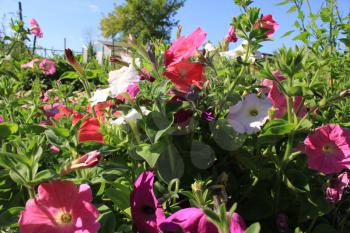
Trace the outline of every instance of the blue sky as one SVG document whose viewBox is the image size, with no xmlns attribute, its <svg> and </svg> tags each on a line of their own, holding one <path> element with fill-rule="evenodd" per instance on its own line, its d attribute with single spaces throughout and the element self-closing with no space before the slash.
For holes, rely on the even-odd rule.
<svg viewBox="0 0 350 233">
<path fill-rule="evenodd" d="M 22 0 L 24 20 L 27 24 L 31 18 L 36 18 L 43 30 L 44 34 L 44 38 L 38 40 L 38 44 L 47 48 L 63 49 L 63 44 L 64 38 L 67 38 L 67 47 L 73 48 L 74 50 L 81 51 L 82 47 L 90 38 L 95 39 L 101 38 L 99 27 L 99 22 L 102 17 L 113 10 L 115 2 L 119 4 L 124 1 L 104 0 Z M 179 10 L 176 18 L 183 27 L 183 34 L 187 34 L 194 30 L 198 26 L 202 27 L 208 34 L 207 38 L 215 44 L 219 41 L 223 39 L 228 30 L 232 17 L 240 14 L 240 9 L 233 4 L 233 0 L 187 0 L 184 7 Z M 287 46 L 294 44 L 292 40 L 293 35 L 286 38 L 279 39 L 285 32 L 291 30 L 295 19 L 295 15 L 285 14 L 290 6 L 274 6 L 282 0 L 255 0 L 254 5 L 261 8 L 263 14 L 271 13 L 280 25 L 280 29 L 275 33 L 275 41 L 265 43 L 262 51 L 270 52 L 284 44 Z M 11 17 L 15 17 L 18 6 L 18 0 L 0 0 L 0 14 L 1 20 L 6 13 L 6 21 Z M 350 0 L 339 0 L 341 13 L 344 15 L 350 12 Z M 313 9 L 319 9 L 321 0 L 310 0 Z M 176 29 L 173 29 L 172 38 L 174 38 Z"/>
</svg>

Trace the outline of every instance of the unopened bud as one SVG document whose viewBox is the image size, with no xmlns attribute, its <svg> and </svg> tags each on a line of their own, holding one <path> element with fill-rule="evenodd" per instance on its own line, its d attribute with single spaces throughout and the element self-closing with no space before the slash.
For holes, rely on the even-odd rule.
<svg viewBox="0 0 350 233">
<path fill-rule="evenodd" d="M 94 167 L 95 166 L 97 165 L 101 158 L 100 152 L 96 150 L 85 154 L 86 155 L 84 155 L 73 161 L 62 170 L 61 173 L 62 176 L 68 174 L 77 170 Z"/>
<path fill-rule="evenodd" d="M 182 26 L 179 24 L 177 27 L 177 31 L 176 36 L 178 40 L 181 36 L 182 32 Z"/>
<path fill-rule="evenodd" d="M 69 64 L 78 72 L 83 75 L 84 73 L 84 72 L 81 66 L 77 61 L 71 49 L 67 48 L 69 49 L 65 49 L 65 56 Z"/>
<path fill-rule="evenodd" d="M 275 119 L 275 115 L 277 110 L 275 107 L 271 107 L 268 111 L 269 120 L 274 120 Z"/>
</svg>

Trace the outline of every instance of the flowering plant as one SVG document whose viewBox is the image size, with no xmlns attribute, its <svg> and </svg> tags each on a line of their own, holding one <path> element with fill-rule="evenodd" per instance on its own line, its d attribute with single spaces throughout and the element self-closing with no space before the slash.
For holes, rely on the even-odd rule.
<svg viewBox="0 0 350 233">
<path fill-rule="evenodd" d="M 181 35 L 180 26 L 175 40 L 170 44 L 155 40 L 144 45 L 131 35 L 125 43 L 128 53 L 112 59 L 113 65 L 99 66 L 93 61 L 85 65 L 69 48 L 65 52 L 65 66 L 62 58 L 40 58 L 23 51 L 18 57 L 7 58 L 17 44 L 13 41 L 2 41 L 0 69 L 0 231 L 28 233 L 131 232 L 238 233 L 277 232 L 312 233 L 333 232 L 346 233 L 350 227 L 348 212 L 350 206 L 349 183 L 350 164 L 349 63 L 349 29 L 346 23 L 350 19 L 335 15 L 337 8 L 322 8 L 319 13 L 309 12 L 312 21 L 308 22 L 302 9 L 303 1 L 284 1 L 280 4 L 291 4 L 291 11 L 298 11 L 296 39 L 305 44 L 294 48 L 280 48 L 273 55 L 259 53 L 262 43 L 270 42 L 279 26 L 277 18 L 256 8 L 251 0 L 234 0 L 242 9 L 242 14 L 234 17 L 228 33 L 219 45 L 205 44 L 207 33 L 199 27 L 188 35 Z M 239 39 L 241 43 L 236 49 L 229 50 Z M 26 30 L 17 32 L 25 35 Z"/>
</svg>

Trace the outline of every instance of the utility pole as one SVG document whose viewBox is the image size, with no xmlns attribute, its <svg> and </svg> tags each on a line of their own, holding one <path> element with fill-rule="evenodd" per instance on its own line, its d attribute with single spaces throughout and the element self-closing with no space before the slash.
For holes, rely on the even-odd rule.
<svg viewBox="0 0 350 233">
<path fill-rule="evenodd" d="M 64 51 L 66 48 L 66 38 L 64 38 Z"/>
<path fill-rule="evenodd" d="M 19 0 L 18 4 L 19 12 L 18 13 L 20 21 L 23 22 L 22 6 L 22 4 Z"/>
</svg>

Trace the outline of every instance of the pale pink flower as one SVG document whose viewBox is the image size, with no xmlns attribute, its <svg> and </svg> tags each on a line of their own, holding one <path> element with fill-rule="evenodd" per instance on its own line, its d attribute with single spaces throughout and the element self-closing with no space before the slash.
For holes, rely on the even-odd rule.
<svg viewBox="0 0 350 233">
<path fill-rule="evenodd" d="M 77 170 L 82 169 L 90 168 L 96 166 L 99 162 L 101 158 L 101 155 L 99 151 L 95 150 L 90 152 L 89 152 L 73 161 L 62 170 L 61 173 L 62 176 L 68 174 Z"/>
<path fill-rule="evenodd" d="M 229 31 L 224 40 L 229 43 L 229 42 L 233 42 L 234 43 L 238 41 L 236 40 L 238 40 L 236 35 L 235 32 L 235 28 L 232 26 L 231 25 Z"/>
<path fill-rule="evenodd" d="M 343 128 L 336 124 L 328 124 L 319 128 L 313 133 L 309 134 L 304 141 L 305 147 L 305 153 L 308 157 L 308 164 L 309 168 L 313 169 L 326 174 L 330 174 L 337 173 L 345 169 L 350 169 L 350 131 Z"/>
<path fill-rule="evenodd" d="M 229 114 L 227 119 L 237 133 L 243 133 L 252 134 L 258 132 L 268 119 L 268 110 L 272 107 L 270 99 L 264 98 L 259 98 L 254 94 L 250 94 L 243 99 L 245 100 L 240 101 L 235 105 L 230 108 Z"/>
<path fill-rule="evenodd" d="M 194 55 L 199 47 L 201 46 L 204 41 L 206 37 L 206 33 L 200 28 L 199 27 L 193 32 L 187 36 L 181 37 L 172 43 L 171 47 L 165 52 L 165 55 L 164 62 L 166 66 L 172 65 L 188 59 Z"/>
<path fill-rule="evenodd" d="M 44 75 L 52 75 L 56 73 L 56 63 L 53 61 L 46 58 L 39 64 L 39 68 L 43 71 Z"/>
<path fill-rule="evenodd" d="M 38 58 L 36 58 L 31 61 L 27 63 L 21 65 L 21 68 L 34 68 L 35 63 L 41 62 L 40 61 L 40 59 Z"/>
<path fill-rule="evenodd" d="M 32 20 L 31 18 L 30 24 L 30 28 L 33 35 L 38 37 L 41 38 L 43 37 L 43 33 L 37 21 L 33 18 Z"/>
<path fill-rule="evenodd" d="M 56 154 L 60 152 L 60 150 L 57 146 L 53 145 L 50 146 L 50 151 L 54 154 Z"/>
<path fill-rule="evenodd" d="M 83 184 L 77 187 L 73 182 L 67 181 L 52 181 L 54 182 L 40 184 L 38 188 L 38 195 L 34 198 L 29 200 L 26 204 L 25 210 L 20 215 L 19 223 L 20 233 L 95 233 L 99 230 L 100 226 L 97 220 L 99 213 L 95 206 L 91 204 L 92 200 L 92 193 L 89 185 Z"/>
<path fill-rule="evenodd" d="M 331 202 L 334 203 L 341 201 L 344 190 L 344 189 L 348 187 L 350 183 L 350 179 L 349 174 L 348 172 L 343 172 L 345 173 L 340 174 L 337 178 L 332 180 L 329 187 L 327 187 L 326 192 L 326 199 Z"/>
</svg>

